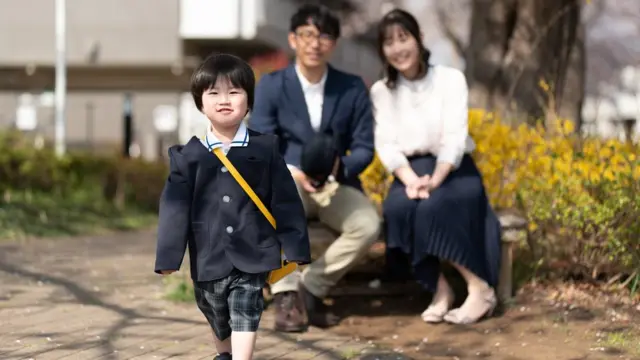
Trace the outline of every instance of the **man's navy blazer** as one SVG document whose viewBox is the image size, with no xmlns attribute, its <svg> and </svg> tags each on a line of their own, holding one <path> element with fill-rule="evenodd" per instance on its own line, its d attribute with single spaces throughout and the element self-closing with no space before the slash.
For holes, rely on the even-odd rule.
<svg viewBox="0 0 640 360">
<path fill-rule="evenodd" d="M 246 147 L 232 147 L 226 155 L 276 219 L 277 231 L 271 225 L 217 157 L 204 146 L 195 136 L 185 145 L 177 145 L 169 148 L 170 172 L 160 199 L 160 204 L 155 271 L 179 270 L 188 244 L 191 266 L 191 275 L 194 281 L 209 281 L 226 277 L 234 268 L 247 273 L 258 273 L 270 271 L 281 267 L 281 249 L 283 249 L 287 260 L 304 264 L 310 262 L 310 246 L 304 209 L 293 179 L 279 151 L 277 137 L 249 130 L 249 141 Z"/>
<path fill-rule="evenodd" d="M 321 125 L 319 131 L 337 137 L 343 168 L 337 179 L 342 183 L 361 188 L 358 176 L 372 162 L 374 153 L 373 120 L 371 103 L 367 88 L 360 77 L 337 70 L 329 65 L 325 86 Z M 261 132 L 279 135 L 281 150 L 287 164 L 299 167 L 303 144 L 316 135 L 310 123 L 310 118 L 302 87 L 293 64 L 285 68 L 262 76 L 256 88 L 254 105 L 249 122 L 252 128 Z"/>
</svg>

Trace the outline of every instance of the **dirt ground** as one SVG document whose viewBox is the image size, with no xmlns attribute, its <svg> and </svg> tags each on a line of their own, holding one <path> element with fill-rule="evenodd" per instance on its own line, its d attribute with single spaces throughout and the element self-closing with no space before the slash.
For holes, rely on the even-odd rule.
<svg viewBox="0 0 640 360">
<path fill-rule="evenodd" d="M 497 359 L 511 360 L 522 359 L 540 360 L 617 359 L 640 359 L 640 305 L 616 298 L 615 294 L 611 295 L 598 292 L 591 287 L 564 284 L 557 286 L 529 286 L 521 290 L 511 304 L 503 306 L 499 314 L 474 325 L 466 326 L 443 324 L 425 324 L 419 316 L 429 303 L 431 295 L 414 290 L 392 296 L 335 296 L 331 305 L 344 319 L 340 325 L 331 331 L 343 335 L 351 335 L 362 341 L 384 346 L 413 359 Z"/>
<path fill-rule="evenodd" d="M 56 359 L 66 355 L 68 359 L 91 359 L 110 353 L 109 359 L 212 358 L 205 322 L 192 303 L 173 303 L 161 298 L 166 289 L 152 270 L 155 234 L 151 233 L 128 233 L 109 236 L 0 243 L 0 355 L 0 359 Z M 495 317 L 471 326 L 427 325 L 418 316 L 430 302 L 430 296 L 415 287 L 383 284 L 377 295 L 371 293 L 368 283 L 379 275 L 379 264 L 369 258 L 364 260 L 370 268 L 353 271 L 331 295 L 332 309 L 345 318 L 341 324 L 327 332 L 312 329 L 309 333 L 291 336 L 272 332 L 273 308 L 268 309 L 263 322 L 260 359 L 365 359 L 369 360 L 434 359 L 558 360 L 599 359 L 640 359 L 640 305 L 619 294 L 602 292 L 591 286 L 565 284 L 558 286 L 531 286 L 521 289 L 517 298 Z M 68 318 L 69 311 L 91 314 L 88 324 L 79 317 Z M 157 326 L 162 326 L 166 338 L 154 336 Z M 393 356 L 382 356 L 390 349 Z M 311 345 L 323 348 L 310 349 Z"/>
<path fill-rule="evenodd" d="M 495 316 L 473 325 L 425 324 L 419 316 L 430 303 L 430 295 L 411 282 L 404 285 L 383 284 L 379 290 L 372 290 L 367 284 L 382 275 L 384 246 L 377 244 L 340 284 L 329 301 L 334 311 L 345 319 L 332 332 L 352 336 L 363 342 L 369 342 L 395 350 L 397 354 L 414 359 L 578 360 L 607 359 L 640 359 L 640 295 L 633 300 L 630 296 L 617 291 L 605 292 L 595 285 L 564 283 L 541 285 L 528 285 L 518 290 L 516 296 L 507 304 L 503 304 Z M 459 300 L 453 306 L 460 306 L 466 295 L 463 283 L 456 275 L 446 272 Z M 314 238 L 329 243 L 321 229 L 313 228 Z M 316 241 L 313 253 L 322 251 L 322 242 Z"/>
</svg>

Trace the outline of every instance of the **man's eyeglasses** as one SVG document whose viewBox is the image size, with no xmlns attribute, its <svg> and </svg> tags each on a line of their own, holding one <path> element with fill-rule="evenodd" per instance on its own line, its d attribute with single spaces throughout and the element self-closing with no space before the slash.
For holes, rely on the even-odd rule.
<svg viewBox="0 0 640 360">
<path fill-rule="evenodd" d="M 314 32 L 308 31 L 301 31 L 296 33 L 296 36 L 305 42 L 309 43 L 314 40 L 318 41 L 320 45 L 326 46 L 332 44 L 334 40 L 333 36 L 323 33 L 318 34 Z"/>
</svg>

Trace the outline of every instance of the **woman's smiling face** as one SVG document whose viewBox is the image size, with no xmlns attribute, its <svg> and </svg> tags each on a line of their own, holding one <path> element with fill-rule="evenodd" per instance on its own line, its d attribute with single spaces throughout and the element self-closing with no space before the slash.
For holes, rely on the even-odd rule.
<svg viewBox="0 0 640 360">
<path fill-rule="evenodd" d="M 395 68 L 407 78 L 411 78 L 417 75 L 419 68 L 419 45 L 417 39 L 414 37 L 401 26 L 396 23 L 387 27 L 383 45 L 383 52 L 388 63 Z"/>
</svg>

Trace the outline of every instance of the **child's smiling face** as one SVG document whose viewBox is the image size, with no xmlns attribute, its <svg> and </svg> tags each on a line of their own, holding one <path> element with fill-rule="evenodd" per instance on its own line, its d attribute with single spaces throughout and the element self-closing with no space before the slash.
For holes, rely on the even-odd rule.
<svg viewBox="0 0 640 360">
<path fill-rule="evenodd" d="M 243 119 L 247 113 L 248 109 L 248 100 L 246 91 L 239 87 L 234 86 L 226 77 L 219 77 L 214 86 L 203 92 L 202 97 L 202 112 L 205 114 L 212 124 L 226 127 L 238 125 Z"/>
</svg>

